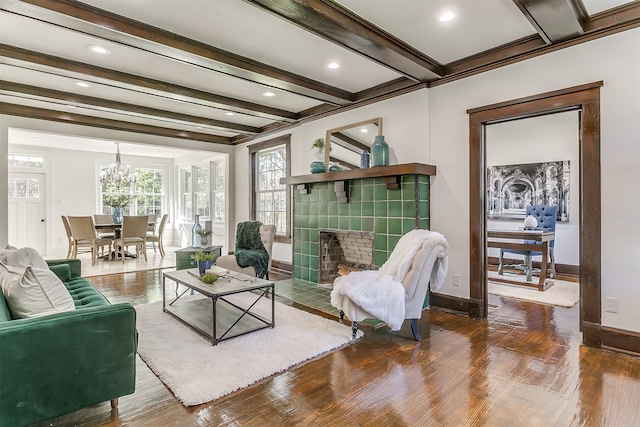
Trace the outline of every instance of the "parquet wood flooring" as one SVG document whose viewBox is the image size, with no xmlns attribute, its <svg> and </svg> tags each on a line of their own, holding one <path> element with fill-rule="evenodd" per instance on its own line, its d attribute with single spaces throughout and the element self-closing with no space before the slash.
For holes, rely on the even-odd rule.
<svg viewBox="0 0 640 427">
<path fill-rule="evenodd" d="M 392 336 L 386 328 L 375 329 L 363 327 L 366 337 L 352 344 L 265 380 L 222 399 L 195 407 L 184 408 L 139 359 L 137 366 L 137 386 L 134 395 L 121 397 L 118 410 L 112 412 L 107 402 L 69 414 L 41 425 L 68 426 L 634 426 L 640 425 L 640 358 L 582 346 L 578 326 L 578 307 L 566 309 L 491 296 L 489 321 L 477 321 L 453 314 L 432 310 L 425 313 L 419 323 L 422 342 L 411 341 L 408 327 Z M 161 271 L 150 271 L 92 278 L 99 290 L 113 302 L 129 301 L 138 304 L 161 299 Z"/>
</svg>

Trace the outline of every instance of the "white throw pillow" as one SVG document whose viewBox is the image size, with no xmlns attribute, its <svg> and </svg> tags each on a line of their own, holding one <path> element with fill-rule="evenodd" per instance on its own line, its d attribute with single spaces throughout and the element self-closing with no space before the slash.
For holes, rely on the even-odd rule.
<svg viewBox="0 0 640 427">
<path fill-rule="evenodd" d="M 69 292 L 60 279 L 51 270 L 31 267 L 15 267 L 0 263 L 0 285 L 13 319 L 43 316 L 54 313 L 75 310 L 74 302 Z"/>
<path fill-rule="evenodd" d="M 30 266 L 41 269 L 48 269 L 48 265 L 42 256 L 34 248 L 26 247 L 14 250 L 10 249 L 0 250 L 0 260 L 3 264 L 18 267 L 25 267 Z"/>
</svg>

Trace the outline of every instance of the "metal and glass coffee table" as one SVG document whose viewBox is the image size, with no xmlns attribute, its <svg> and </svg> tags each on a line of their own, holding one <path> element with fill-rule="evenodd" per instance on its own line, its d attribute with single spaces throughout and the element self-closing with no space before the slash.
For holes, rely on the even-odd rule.
<svg viewBox="0 0 640 427">
<path fill-rule="evenodd" d="M 211 339 L 213 346 L 224 340 L 262 329 L 275 327 L 275 314 L 274 283 L 269 281 L 225 270 L 225 273 L 220 275 L 217 281 L 211 284 L 204 283 L 199 277 L 198 268 L 163 273 L 163 310 L 171 314 L 188 325 Z M 261 299 L 270 299 L 270 317 L 256 313 L 255 306 Z M 170 285 L 175 285 L 175 299 L 169 289 Z M 232 297 L 239 294 L 244 294 L 242 300 Z M 206 297 L 196 297 L 195 292 Z"/>
</svg>

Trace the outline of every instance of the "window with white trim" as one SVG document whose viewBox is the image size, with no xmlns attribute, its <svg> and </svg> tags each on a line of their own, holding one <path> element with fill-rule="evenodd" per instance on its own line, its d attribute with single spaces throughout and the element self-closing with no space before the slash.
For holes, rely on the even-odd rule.
<svg viewBox="0 0 640 427">
<path fill-rule="evenodd" d="M 210 220 L 214 222 L 224 222 L 225 218 L 225 160 L 222 159 L 213 161 L 204 166 L 193 166 L 180 169 L 180 185 L 181 199 L 180 207 L 182 218 L 187 219 L 194 219 L 195 215 L 199 215 L 201 220 Z"/>
</svg>

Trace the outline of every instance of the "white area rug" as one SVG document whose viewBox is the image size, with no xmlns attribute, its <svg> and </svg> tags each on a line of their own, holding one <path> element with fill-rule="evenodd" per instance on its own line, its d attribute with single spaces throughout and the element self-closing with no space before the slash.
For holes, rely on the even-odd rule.
<svg viewBox="0 0 640 427">
<path fill-rule="evenodd" d="M 488 293 L 496 295 L 514 298 L 546 304 L 564 307 L 573 307 L 579 300 L 579 283 L 574 282 L 570 282 L 554 279 L 549 279 L 554 282 L 553 286 L 542 292 L 534 288 L 529 288 L 521 286 L 492 281 L 492 277 L 500 277 L 494 272 L 489 272 L 488 277 Z M 505 278 L 518 280 L 518 276 L 510 276 L 505 273 Z M 523 282 L 525 277 L 519 276 L 522 280 Z M 538 278 L 534 276 L 534 281 Z"/>
<path fill-rule="evenodd" d="M 185 406 L 191 406 L 201 404 L 221 397 L 302 362 L 351 342 L 351 327 L 275 302 L 275 327 L 254 332 L 227 340 L 213 346 L 210 339 L 200 334 L 171 315 L 163 312 L 161 302 L 136 306 L 139 336 L 138 353 L 148 366 Z M 263 299 L 254 308 L 257 314 L 270 318 L 270 300 Z M 233 297 L 250 297 L 254 296 L 238 294 Z M 363 334 L 359 330 L 358 338 Z"/>
</svg>

